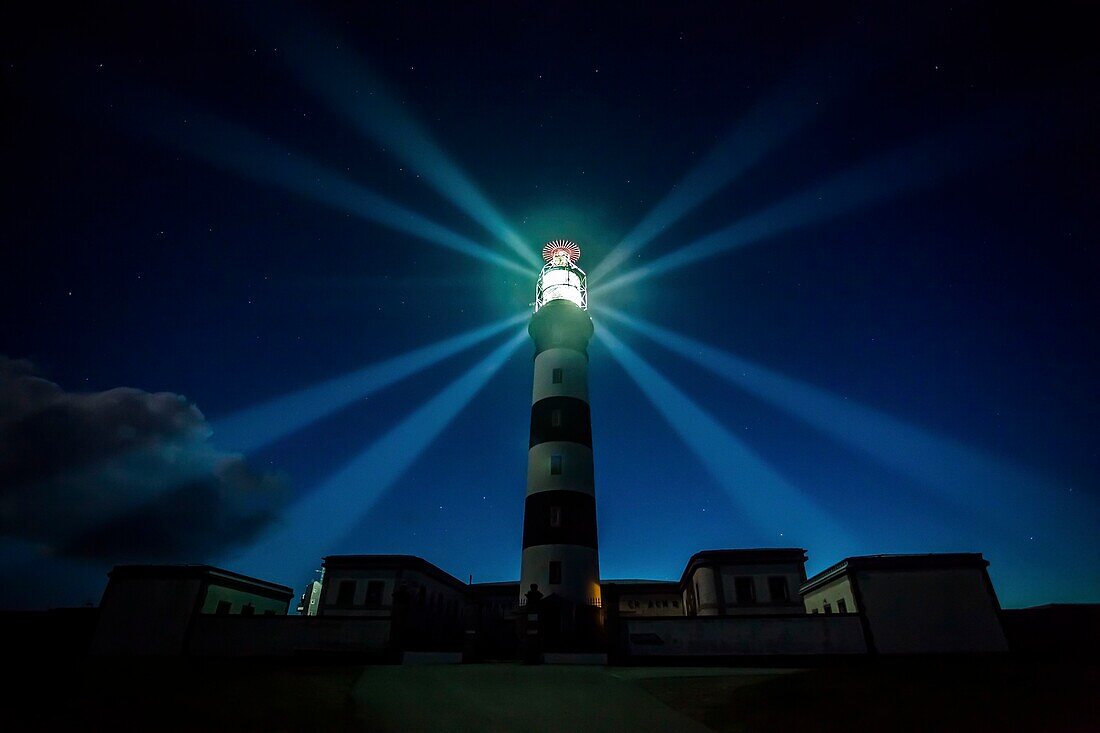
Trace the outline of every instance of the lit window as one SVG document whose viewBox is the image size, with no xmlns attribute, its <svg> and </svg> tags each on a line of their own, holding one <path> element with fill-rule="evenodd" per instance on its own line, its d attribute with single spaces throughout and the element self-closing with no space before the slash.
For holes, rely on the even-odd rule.
<svg viewBox="0 0 1100 733">
<path fill-rule="evenodd" d="M 562 583 L 562 563 L 559 561 L 549 561 L 549 584 L 554 585 Z"/>
<path fill-rule="evenodd" d="M 550 471 L 551 475 L 560 475 L 562 472 L 562 455 L 552 455 L 551 460 Z"/>
<path fill-rule="evenodd" d="M 551 425 L 554 427 L 560 427 L 562 423 L 562 417 L 560 409 L 554 409 L 551 413 Z"/>
<path fill-rule="evenodd" d="M 554 368 L 552 371 L 552 384 L 561 384 L 563 381 L 563 368 Z"/>
<path fill-rule="evenodd" d="M 561 526 L 562 517 L 561 506 L 550 506 L 550 526 L 556 528 Z"/>
</svg>

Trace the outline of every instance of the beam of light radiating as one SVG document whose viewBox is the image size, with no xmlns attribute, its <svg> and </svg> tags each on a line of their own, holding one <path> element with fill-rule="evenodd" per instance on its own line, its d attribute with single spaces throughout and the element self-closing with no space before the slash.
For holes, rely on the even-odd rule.
<svg viewBox="0 0 1100 733">
<path fill-rule="evenodd" d="M 812 188 L 739 220 L 694 242 L 655 259 L 604 284 L 590 288 L 591 294 L 602 296 L 627 285 L 719 255 L 733 249 L 753 244 L 846 214 L 929 184 L 960 170 L 980 156 L 991 152 L 996 136 L 976 137 L 977 132 L 971 132 L 972 137 L 956 136 L 950 138 L 930 137 L 908 145 L 832 176 Z"/>
<path fill-rule="evenodd" d="M 139 131 L 160 141 L 184 150 L 214 166 L 259 183 L 276 187 L 425 241 L 530 276 L 530 269 L 488 248 L 450 230 L 332 171 L 317 161 L 269 142 L 239 126 L 210 114 L 199 112 L 179 113 L 180 124 L 169 126 L 164 123 L 170 113 L 163 109 L 154 114 L 149 110 L 141 110 L 138 117 L 145 122 Z"/>
<path fill-rule="evenodd" d="M 462 375 L 402 420 L 316 489 L 295 503 L 287 510 L 283 523 L 242 554 L 230 560 L 227 566 L 264 577 L 299 579 L 318 565 L 322 556 L 334 550 L 338 544 L 399 478 L 521 345 L 527 337 L 526 330 L 522 329 Z"/>
<path fill-rule="evenodd" d="M 589 281 L 595 284 L 659 235 L 764 159 L 769 154 L 801 129 L 820 112 L 820 88 L 827 75 L 822 65 L 812 65 L 800 70 L 754 108 L 689 173 L 588 273 Z"/>
<path fill-rule="evenodd" d="M 846 531 L 819 505 L 785 480 L 740 440 L 615 336 L 602 327 L 595 332 L 625 371 L 749 521 L 766 537 L 773 537 L 777 544 L 797 543 L 819 557 L 841 556 L 857 547 Z M 779 542 L 780 531 L 785 539 Z"/>
<path fill-rule="evenodd" d="M 1060 487 L 1021 468 L 948 439 L 937 436 L 871 408 L 854 403 L 812 385 L 782 375 L 760 365 L 602 305 L 597 311 L 640 333 L 660 345 L 741 388 L 829 436 L 860 451 L 943 495 L 949 502 L 967 509 L 979 517 L 992 517 L 1001 528 L 1012 528 L 1018 537 L 1037 534 L 1039 526 L 1045 525 L 1048 532 L 1060 534 L 1074 527 L 1083 529 L 1082 518 L 1091 517 L 1087 524 L 1094 523 L 1097 509 L 1083 493 Z"/>
<path fill-rule="evenodd" d="M 442 149 L 423 125 L 411 115 L 377 72 L 353 50 L 353 45 L 341 40 L 332 32 L 298 13 L 293 19 L 294 39 L 280 43 L 280 56 L 301 85 L 351 121 L 360 132 L 373 140 L 384 150 L 417 172 L 432 188 L 517 253 L 525 261 L 538 269 L 543 264 L 536 253 L 510 226 L 474 183 Z M 310 43 L 302 43 L 303 38 L 317 39 Z M 302 24 L 310 28 L 303 33 Z"/>
<path fill-rule="evenodd" d="M 225 448 L 246 453 L 252 452 L 295 432 L 367 395 L 377 392 L 448 358 L 462 352 L 529 318 L 529 313 L 523 313 L 405 353 L 286 395 L 280 396 L 213 421 L 212 427 L 215 440 Z"/>
</svg>

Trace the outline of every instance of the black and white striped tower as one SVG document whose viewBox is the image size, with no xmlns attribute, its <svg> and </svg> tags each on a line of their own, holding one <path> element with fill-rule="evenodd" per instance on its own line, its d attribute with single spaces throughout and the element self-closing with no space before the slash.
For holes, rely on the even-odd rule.
<svg viewBox="0 0 1100 733">
<path fill-rule="evenodd" d="M 587 348 L 594 329 L 587 311 L 586 275 L 576 264 L 581 252 L 573 242 L 557 240 L 544 246 L 543 255 L 548 264 L 541 271 L 536 289 L 535 311 L 528 329 L 535 345 L 534 372 L 521 573 L 521 594 L 526 594 L 534 583 L 544 597 L 555 596 L 571 604 L 599 607 L 600 589 L 591 428 L 587 375 L 588 359 Z"/>
</svg>

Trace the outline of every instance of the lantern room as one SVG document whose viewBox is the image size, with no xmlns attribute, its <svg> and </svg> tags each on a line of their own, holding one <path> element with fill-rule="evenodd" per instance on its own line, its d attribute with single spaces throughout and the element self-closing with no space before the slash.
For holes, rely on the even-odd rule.
<svg viewBox="0 0 1100 733">
<path fill-rule="evenodd" d="M 567 240 L 554 240 L 546 244 L 543 249 L 543 258 L 547 263 L 540 273 L 536 287 L 535 312 L 553 300 L 566 300 L 575 304 L 583 310 L 587 310 L 586 274 L 576 264 L 580 256 L 580 248 L 574 243 Z"/>
</svg>

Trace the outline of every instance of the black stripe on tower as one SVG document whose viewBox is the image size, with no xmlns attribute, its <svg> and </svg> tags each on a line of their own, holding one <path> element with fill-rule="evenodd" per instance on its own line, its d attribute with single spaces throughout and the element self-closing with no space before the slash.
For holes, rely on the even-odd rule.
<svg viewBox="0 0 1100 733">
<path fill-rule="evenodd" d="M 570 490 L 540 491 L 526 497 L 522 548 L 540 545 L 571 545 L 597 549 L 597 535 L 595 499 L 593 495 Z"/>
<path fill-rule="evenodd" d="M 549 441 L 565 441 L 581 444 L 591 448 L 592 444 L 590 408 L 587 402 L 578 398 L 562 396 L 545 397 L 534 403 L 531 410 L 530 447 Z"/>
</svg>

